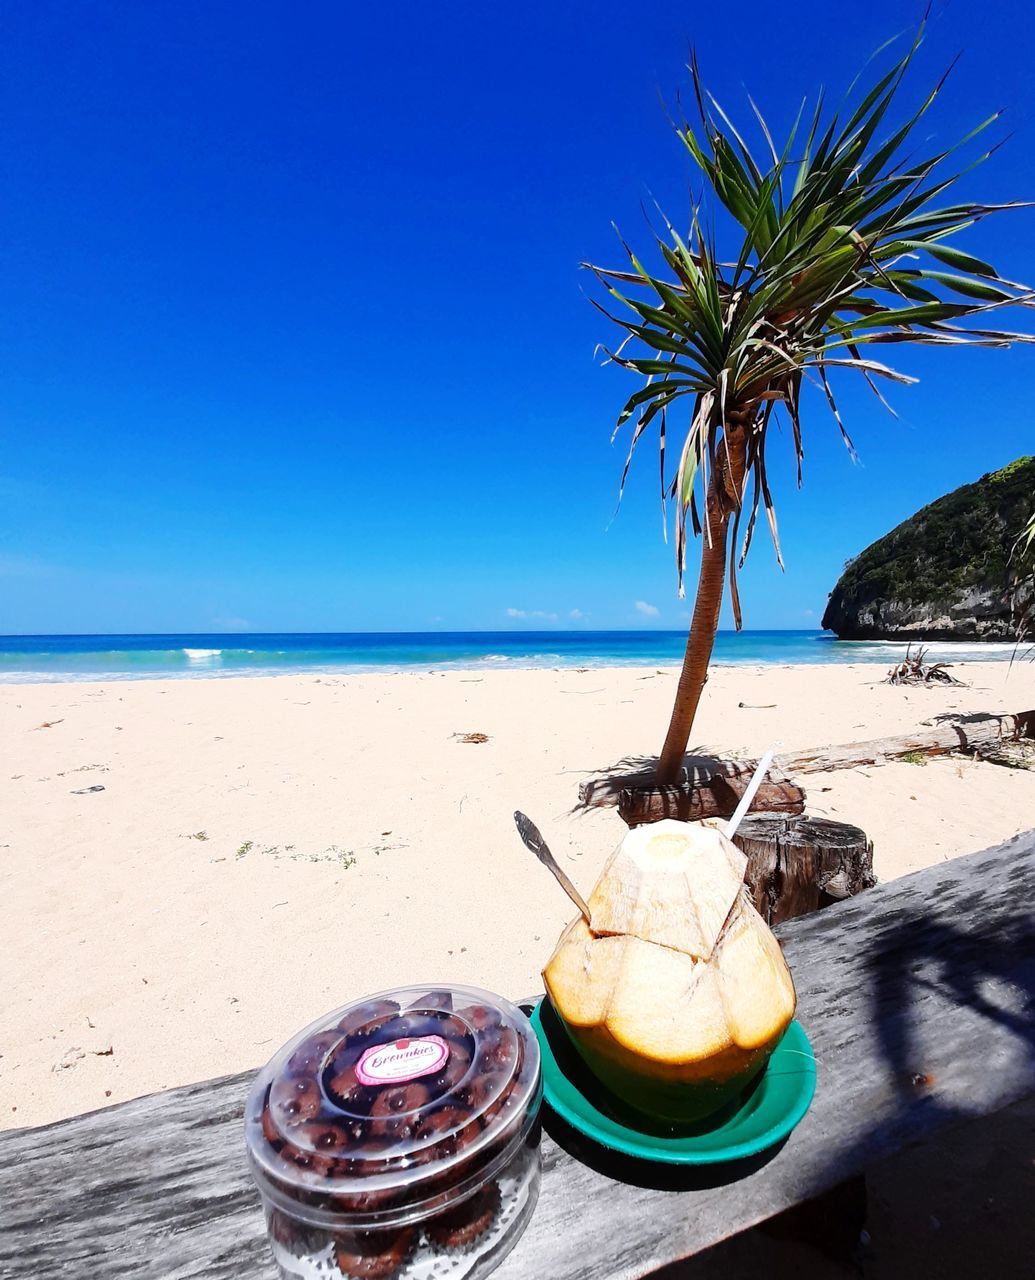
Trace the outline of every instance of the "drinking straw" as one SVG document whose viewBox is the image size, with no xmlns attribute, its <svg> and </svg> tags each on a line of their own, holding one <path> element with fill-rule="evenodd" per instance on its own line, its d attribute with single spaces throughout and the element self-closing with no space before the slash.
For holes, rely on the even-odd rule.
<svg viewBox="0 0 1035 1280">
<path fill-rule="evenodd" d="M 771 745 L 761 758 L 751 778 L 743 795 L 727 825 L 725 831 L 726 837 L 732 839 L 742 820 L 749 809 L 757 791 L 774 757 L 776 749 L 783 744 L 778 741 Z"/>
</svg>

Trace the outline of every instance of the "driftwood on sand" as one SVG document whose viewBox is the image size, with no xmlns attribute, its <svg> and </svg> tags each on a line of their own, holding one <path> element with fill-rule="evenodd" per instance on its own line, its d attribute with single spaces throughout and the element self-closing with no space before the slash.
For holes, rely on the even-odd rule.
<svg viewBox="0 0 1035 1280">
<path fill-rule="evenodd" d="M 939 684 L 962 686 L 964 682 L 957 679 L 949 673 L 949 664 L 944 662 L 925 665 L 924 658 L 928 650 L 921 646 L 914 656 L 911 646 L 907 646 L 905 658 L 891 668 L 885 678 L 884 683 L 895 685 L 928 686 Z"/>
<path fill-rule="evenodd" d="M 1035 710 L 1010 714 L 952 717 L 914 734 L 815 748 L 777 756 L 767 778 L 781 785 L 798 775 L 882 764 L 909 757 L 963 754 L 998 762 L 1006 745 L 1035 739 Z M 629 762 L 588 778 L 579 787 L 579 799 L 582 807 L 619 806 L 623 792 L 649 789 L 657 793 L 677 791 L 683 794 L 688 812 L 696 804 L 702 807 L 710 802 L 705 798 L 695 799 L 695 793 L 705 790 L 728 801 L 741 778 L 749 777 L 757 762 L 749 760 L 725 761 L 716 756 L 688 756 L 681 781 L 672 788 L 655 787 L 653 762 L 639 761 L 640 768 L 630 769 Z M 675 802 L 671 794 L 651 803 L 640 797 L 626 801 L 630 813 L 648 813 Z M 767 802 L 771 793 L 760 790 L 751 811 L 770 809 L 801 812 Z M 726 810 L 714 816 L 729 816 L 739 797 L 739 792 Z M 674 812 L 657 812 L 656 816 L 681 816 Z"/>
<path fill-rule="evenodd" d="M 778 763 L 790 774 L 809 773 L 883 764 L 914 755 L 927 757 L 956 754 L 990 757 L 1005 743 L 1035 737 L 1035 710 L 1012 714 L 973 716 L 949 719 L 919 733 L 814 749 L 778 758 Z"/>
</svg>

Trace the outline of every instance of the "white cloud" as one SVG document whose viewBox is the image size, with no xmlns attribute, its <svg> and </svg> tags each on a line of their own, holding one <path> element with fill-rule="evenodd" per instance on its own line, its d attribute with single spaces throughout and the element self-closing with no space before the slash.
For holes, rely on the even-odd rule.
<svg viewBox="0 0 1035 1280">
<path fill-rule="evenodd" d="M 556 613 L 539 610 L 525 610 L 512 607 L 508 607 L 505 612 L 508 617 L 520 619 L 539 619 L 556 621 L 558 616 Z"/>
<path fill-rule="evenodd" d="M 803 616 L 807 617 L 811 617 L 815 616 L 813 609 L 805 609 L 803 612 Z"/>
<path fill-rule="evenodd" d="M 589 615 L 580 609 L 578 608 L 572 608 L 569 613 L 569 618 L 573 620 L 579 620 L 587 618 Z"/>
<path fill-rule="evenodd" d="M 641 600 L 635 601 L 635 609 L 642 615 L 646 617 L 659 617 L 660 611 L 656 606 Z"/>
</svg>

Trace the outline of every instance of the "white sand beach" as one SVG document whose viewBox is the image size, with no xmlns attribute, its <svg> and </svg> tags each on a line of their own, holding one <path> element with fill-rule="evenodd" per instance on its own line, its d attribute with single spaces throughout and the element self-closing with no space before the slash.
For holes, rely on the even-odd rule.
<svg viewBox="0 0 1035 1280">
<path fill-rule="evenodd" d="M 537 821 L 574 881 L 587 890 L 625 828 L 613 810 L 574 812 L 580 778 L 621 758 L 658 749 L 676 680 L 672 670 L 611 668 L 9 685 L 0 687 L 0 877 L 9 911 L 0 1030 L 0 1127 L 36 1125 L 158 1089 L 258 1065 L 303 1024 L 356 995 L 404 981 L 458 980 L 519 996 L 539 990 L 539 972 L 570 909 L 568 902 L 517 840 L 510 815 L 519 806 Z M 894 688 L 883 684 L 880 665 L 716 668 L 695 731 L 695 745 L 753 754 L 778 739 L 790 749 L 908 732 L 940 713 L 1015 711 L 1035 706 L 1035 666 L 974 661 L 959 669 L 968 687 Z M 812 775 L 805 779 L 809 812 L 859 824 L 874 838 L 876 873 L 887 879 L 1003 840 L 1035 821 L 1035 773 L 956 759 Z M 484 744 L 462 743 L 467 731 L 488 734 Z"/>
</svg>

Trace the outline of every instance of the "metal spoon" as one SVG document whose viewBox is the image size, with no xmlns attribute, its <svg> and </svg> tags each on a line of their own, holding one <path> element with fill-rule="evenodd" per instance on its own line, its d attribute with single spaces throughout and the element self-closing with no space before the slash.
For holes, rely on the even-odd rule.
<svg viewBox="0 0 1035 1280">
<path fill-rule="evenodd" d="M 588 906 L 571 881 L 556 861 L 539 830 L 527 816 L 519 811 L 515 811 L 514 818 L 519 835 L 526 846 L 553 875 L 562 888 L 579 910 L 587 924 L 591 926 L 591 918 Z"/>
</svg>

